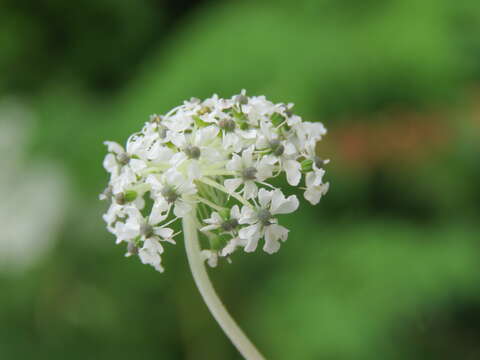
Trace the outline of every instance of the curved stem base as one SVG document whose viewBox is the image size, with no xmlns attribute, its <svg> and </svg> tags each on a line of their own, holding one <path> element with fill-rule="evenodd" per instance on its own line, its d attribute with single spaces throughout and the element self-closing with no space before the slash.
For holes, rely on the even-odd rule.
<svg viewBox="0 0 480 360">
<path fill-rule="evenodd" d="M 210 280 L 201 255 L 201 251 L 198 236 L 196 220 L 196 212 L 194 208 L 192 211 L 182 219 L 185 243 L 186 251 L 189 264 L 195 283 L 207 306 L 211 313 L 227 336 L 246 360 L 264 360 L 264 358 L 242 331 L 235 321 L 230 315 L 216 293 Z"/>
</svg>

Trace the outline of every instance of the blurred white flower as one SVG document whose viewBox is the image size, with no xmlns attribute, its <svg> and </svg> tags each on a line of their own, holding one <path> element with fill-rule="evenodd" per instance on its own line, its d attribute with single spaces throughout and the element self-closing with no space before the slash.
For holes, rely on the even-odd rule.
<svg viewBox="0 0 480 360">
<path fill-rule="evenodd" d="M 315 152 L 315 145 L 326 132 L 322 124 L 306 122 L 292 112 L 293 104 L 274 104 L 262 96 L 249 97 L 243 89 L 240 94 L 224 100 L 215 95 L 203 101 L 193 98 L 163 115 L 152 115 L 141 131 L 134 134 L 127 141 L 125 148 L 113 142 L 105 142 L 109 149 L 103 165 L 110 174 L 109 186 L 100 198 L 112 201 L 110 207 L 104 216 L 108 230 L 116 236 L 117 242 L 128 241 L 127 255 L 138 253 L 142 262 L 147 263 L 162 271 L 161 258 L 164 249 L 159 242 L 173 238 L 173 230 L 166 227 L 170 222 L 187 215 L 192 209 L 196 208 L 197 226 L 208 241 L 209 247 L 203 249 L 202 256 L 210 266 L 216 266 L 220 257 L 227 257 L 241 247 L 247 252 L 254 252 L 260 239 L 265 238 L 263 250 L 270 254 L 278 251 L 281 242 L 287 239 L 288 229 L 278 224 L 277 215 L 287 214 L 297 210 L 299 203 L 295 195 L 286 196 L 267 181 L 284 173 L 289 186 L 298 186 L 304 176 L 306 186 L 304 196 L 310 203 L 316 203 L 329 187 L 322 182 L 325 162 L 321 162 Z M 168 235 L 155 234 L 155 229 L 168 230 Z"/>
<path fill-rule="evenodd" d="M 12 100 L 3 100 L 0 104 L 0 153 L 4 154 L 0 158 L 0 203 L 0 271 L 22 271 L 28 269 L 48 253 L 56 238 L 57 232 L 63 221 L 67 203 L 67 184 L 64 171 L 53 163 L 46 161 L 27 162 L 28 156 L 28 138 L 33 125 L 33 116 L 23 105 Z"/>
</svg>

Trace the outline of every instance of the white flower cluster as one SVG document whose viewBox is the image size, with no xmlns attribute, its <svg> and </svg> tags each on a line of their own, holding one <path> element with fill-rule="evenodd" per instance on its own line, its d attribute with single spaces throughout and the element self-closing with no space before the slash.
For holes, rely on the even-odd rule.
<svg viewBox="0 0 480 360">
<path fill-rule="evenodd" d="M 300 206 L 296 195 L 287 196 L 266 181 L 284 173 L 289 184 L 297 187 L 304 176 L 304 198 L 315 205 L 328 190 L 328 183 L 323 183 L 325 161 L 316 156 L 316 144 L 327 131 L 321 123 L 305 122 L 291 112 L 293 104 L 274 104 L 262 96 L 247 97 L 244 90 L 240 94 L 224 100 L 216 95 L 203 101 L 193 98 L 163 115 L 152 115 L 141 131 L 130 136 L 125 148 L 114 142 L 105 142 L 109 152 L 104 161 L 104 167 L 111 175 L 109 185 L 100 198 L 110 200 L 111 204 L 104 217 L 108 230 L 116 236 L 118 242 L 127 242 L 127 256 L 138 254 L 141 261 L 163 271 L 161 260 L 164 242 L 174 243 L 174 231 L 167 226 L 195 209 L 199 228 L 210 244 L 202 253 L 210 266 L 216 266 L 219 256 L 226 257 L 241 247 L 247 252 L 254 252 L 260 239 L 264 238 L 263 250 L 273 254 L 287 238 L 289 230 L 278 224 L 276 216 L 293 212 Z"/>
</svg>

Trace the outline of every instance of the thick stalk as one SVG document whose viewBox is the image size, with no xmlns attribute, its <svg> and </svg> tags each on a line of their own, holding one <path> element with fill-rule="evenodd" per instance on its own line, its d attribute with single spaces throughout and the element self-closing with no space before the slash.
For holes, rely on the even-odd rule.
<svg viewBox="0 0 480 360">
<path fill-rule="evenodd" d="M 196 211 L 194 207 L 190 213 L 183 217 L 183 229 L 186 251 L 191 271 L 198 289 L 211 313 L 227 336 L 246 360 L 264 360 L 264 358 L 246 336 L 226 309 L 216 293 L 210 280 L 202 256 L 198 236 L 196 220 Z"/>
</svg>

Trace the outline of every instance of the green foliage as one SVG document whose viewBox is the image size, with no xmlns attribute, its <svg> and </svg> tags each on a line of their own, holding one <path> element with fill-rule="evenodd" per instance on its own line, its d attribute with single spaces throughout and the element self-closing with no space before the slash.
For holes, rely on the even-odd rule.
<svg viewBox="0 0 480 360">
<path fill-rule="evenodd" d="M 419 166 L 394 164 L 359 172 L 338 168 L 334 153 L 326 171 L 332 190 L 315 209 L 303 202 L 299 216 L 281 219 L 291 230 L 290 238 L 276 256 L 235 254 L 232 265 L 224 264 L 211 272 L 220 293 L 236 318 L 270 359 L 463 359 L 480 357 L 479 344 L 469 342 L 468 330 L 478 336 L 479 324 L 472 319 L 480 313 L 476 270 L 478 231 L 474 226 L 480 213 L 479 132 L 471 120 L 477 117 L 466 94 L 480 76 L 480 5 L 472 1 L 423 0 L 355 1 L 314 0 L 210 3 L 189 12 L 178 24 L 169 19 L 168 3 L 86 1 L 74 9 L 56 0 L 29 6 L 7 1 L 0 11 L 2 55 L 0 59 L 0 94 L 15 95 L 28 91 L 24 98 L 38 120 L 30 150 L 30 163 L 46 157 L 61 164 L 70 176 L 73 200 L 53 250 L 38 264 L 23 274 L 0 273 L 0 358 L 37 359 L 238 359 L 236 353 L 207 312 L 189 275 L 181 241 L 165 250 L 166 274 L 160 275 L 133 259 L 124 259 L 100 220 L 103 208 L 96 200 L 107 180 L 100 163 L 105 153 L 104 140 L 122 141 L 154 113 L 162 113 L 187 98 L 208 96 L 215 92 L 227 97 L 245 87 L 252 94 L 265 94 L 274 100 L 295 102 L 297 111 L 308 120 L 323 120 L 333 138 L 338 124 L 348 125 L 350 114 L 367 116 L 388 107 L 429 110 L 436 107 L 448 118 L 453 134 L 449 143 Z M 456 314 L 467 311 L 466 320 Z M 456 319 L 453 325 L 444 319 Z"/>
</svg>

